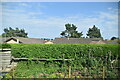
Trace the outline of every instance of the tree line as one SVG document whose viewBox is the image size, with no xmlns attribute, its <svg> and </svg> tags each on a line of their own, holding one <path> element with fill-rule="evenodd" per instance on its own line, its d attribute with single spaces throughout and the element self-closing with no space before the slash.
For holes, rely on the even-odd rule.
<svg viewBox="0 0 120 80">
<path fill-rule="evenodd" d="M 68 24 L 70 23 L 66 24 L 65 25 L 65 30 L 60 33 L 60 34 L 62 37 L 71 38 L 85 38 L 81 36 L 83 36 L 83 32 L 78 32 L 77 30 L 77 26 L 73 24 Z M 16 28 L 14 29 L 10 27 L 8 28 L 4 28 L 4 33 L 1 35 L 0 36 L 3 37 L 21 37 L 28 38 L 28 33 L 25 33 L 27 32 L 23 29 Z M 86 39 L 87 38 L 103 38 L 101 34 L 100 29 L 98 29 L 98 26 L 97 28 L 94 24 L 93 27 L 88 29 L 86 36 L 87 35 Z M 114 37 L 112 37 L 111 40 L 119 39 L 120 38 Z"/>
<path fill-rule="evenodd" d="M 4 34 L 3 32 L 2 37 L 21 37 L 28 38 L 27 34 L 28 35 L 28 33 L 26 33 L 24 29 L 14 28 L 16 29 L 14 29 L 10 27 L 8 28 L 4 28 Z"/>
<path fill-rule="evenodd" d="M 73 24 L 68 24 L 70 23 L 66 24 L 65 25 L 66 30 L 62 31 L 60 35 L 62 35 L 62 37 L 71 38 L 82 38 L 83 34 L 83 32 L 78 32 L 77 30 L 77 26 Z M 88 30 L 86 35 L 90 38 L 102 38 L 101 34 L 100 29 L 98 29 L 94 24 L 92 28 L 88 28 L 90 29 Z"/>
</svg>

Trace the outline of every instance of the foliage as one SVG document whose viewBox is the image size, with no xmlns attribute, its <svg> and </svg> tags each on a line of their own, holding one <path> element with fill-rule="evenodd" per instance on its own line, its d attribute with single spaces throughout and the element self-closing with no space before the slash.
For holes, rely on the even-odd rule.
<svg viewBox="0 0 120 80">
<path fill-rule="evenodd" d="M 5 77 L 7 78 L 11 78 L 13 77 L 9 74 L 6 74 Z"/>
<path fill-rule="evenodd" d="M 112 37 L 111 40 L 119 39 L 117 37 Z"/>
<path fill-rule="evenodd" d="M 66 30 L 64 31 L 62 31 L 61 35 L 65 37 L 74 38 L 79 38 L 83 35 L 81 31 L 80 34 L 77 30 L 76 32 L 77 27 L 73 24 L 68 24 L 70 23 L 66 24 L 65 23 Z"/>
<path fill-rule="evenodd" d="M 106 77 L 111 78 L 116 78 L 117 76 L 117 69 L 109 68 L 110 67 L 118 67 L 117 61 L 119 56 L 118 55 L 118 45 L 109 45 L 105 44 L 101 45 L 85 44 L 11 44 L 12 48 L 12 54 L 14 57 L 27 58 L 31 59 L 32 58 L 40 58 L 51 59 L 48 61 L 30 61 L 32 60 L 26 61 L 21 61 L 19 62 L 15 72 L 14 75 L 15 78 L 68 78 L 69 68 L 70 65 L 71 67 L 71 77 L 74 78 L 86 78 L 86 76 L 89 78 L 102 78 L 103 70 L 103 68 L 101 67 L 105 66 L 105 73 L 107 74 Z M 73 59 L 75 60 L 63 61 L 52 61 L 52 59 Z"/>
<path fill-rule="evenodd" d="M 41 77 L 45 77 L 45 75 L 49 76 L 47 75 L 52 74 L 55 72 L 60 71 L 60 67 L 59 67 L 58 63 L 54 63 L 54 64 L 50 61 L 46 62 L 32 61 L 23 61 L 19 62 L 19 63 L 17 67 L 17 69 L 15 73 L 15 76 L 19 78 L 20 77 L 31 77 L 29 78 L 34 77 L 32 78 L 37 77 L 35 78 Z"/>
<path fill-rule="evenodd" d="M 14 29 L 10 27 L 9 26 L 9 30 L 8 28 L 4 28 L 4 34 L 3 32 L 2 37 L 23 37 L 27 38 L 28 36 L 27 37 L 28 33 L 26 33 L 24 29 L 20 29 L 18 28 Z"/>
<path fill-rule="evenodd" d="M 6 43 L 2 43 L 2 45 L 0 42 L 0 48 L 11 48 L 11 45 Z"/>
<path fill-rule="evenodd" d="M 88 38 L 102 38 L 100 31 L 100 29 L 98 29 L 94 24 L 93 28 L 89 28 L 87 35 L 88 36 L 90 37 Z"/>
<path fill-rule="evenodd" d="M 120 44 L 120 39 L 118 39 L 117 43 Z"/>
<path fill-rule="evenodd" d="M 56 59 L 63 58 L 63 54 L 64 54 L 64 58 L 75 58 L 74 56 L 79 57 L 83 57 L 85 54 L 87 58 L 88 57 L 88 53 L 90 53 L 90 54 L 95 56 L 95 57 L 99 56 L 103 56 L 107 55 L 108 52 L 111 51 L 112 55 L 115 57 L 118 51 L 118 45 L 100 44 L 102 45 L 98 44 L 100 45 L 90 44 L 11 44 L 12 48 L 12 54 L 14 57 L 18 57 L 23 58 L 21 57 L 32 58 L 41 58 L 52 59 Z"/>
</svg>

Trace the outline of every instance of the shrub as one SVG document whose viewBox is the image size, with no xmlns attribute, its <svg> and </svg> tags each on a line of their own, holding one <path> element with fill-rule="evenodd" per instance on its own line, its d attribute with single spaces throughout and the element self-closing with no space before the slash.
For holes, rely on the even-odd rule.
<svg viewBox="0 0 120 80">
<path fill-rule="evenodd" d="M 14 57 L 18 57 L 23 58 L 21 57 L 32 58 L 41 58 L 52 59 L 50 58 L 56 59 L 63 58 L 63 54 L 64 54 L 64 58 L 74 58 L 79 57 L 79 58 L 84 56 L 88 57 L 88 55 L 95 56 L 95 57 L 108 55 L 108 53 L 111 53 L 112 56 L 116 57 L 117 54 L 118 56 L 118 45 L 92 45 L 88 44 L 90 45 L 84 44 L 85 45 L 81 44 L 82 45 L 78 44 L 14 44 L 10 45 L 12 46 L 12 54 Z"/>
<path fill-rule="evenodd" d="M 0 48 L 11 48 L 11 45 L 6 43 L 0 43 Z"/>
</svg>

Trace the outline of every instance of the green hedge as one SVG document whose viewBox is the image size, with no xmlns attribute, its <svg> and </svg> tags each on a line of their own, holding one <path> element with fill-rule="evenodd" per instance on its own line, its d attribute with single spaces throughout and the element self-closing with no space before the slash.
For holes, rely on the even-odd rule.
<svg viewBox="0 0 120 80">
<path fill-rule="evenodd" d="M 0 43 L 0 48 L 11 48 L 11 45 L 6 43 Z"/>
<path fill-rule="evenodd" d="M 51 59 L 62 59 L 60 58 L 69 59 L 74 59 L 73 61 L 69 61 L 67 62 L 74 66 L 80 65 L 79 66 L 83 65 L 82 66 L 84 67 L 87 66 L 91 67 L 90 66 L 101 65 L 103 62 L 105 66 L 107 62 L 107 67 L 109 63 L 109 65 L 111 65 L 111 61 L 114 60 L 118 59 L 118 45 L 94 45 L 88 44 L 90 45 L 86 44 L 15 44 L 13 45 L 12 43 L 12 54 L 14 57 L 23 58 L 27 58 L 32 59 L 30 58 Z"/>
<path fill-rule="evenodd" d="M 52 75 L 57 75 L 57 73 L 61 73 L 66 76 L 68 76 L 65 74 L 68 74 L 68 66 L 71 66 L 71 71 L 72 73 L 79 72 L 86 74 L 94 74 L 90 76 L 93 77 L 102 78 L 98 76 L 102 75 L 103 72 L 102 69 L 104 65 L 106 67 L 105 72 L 106 70 L 106 77 L 115 78 L 119 75 L 115 74 L 117 73 L 117 69 L 109 68 L 110 67 L 118 67 L 118 47 L 119 49 L 118 45 L 114 45 L 100 44 L 102 45 L 94 44 L 11 44 L 12 48 L 12 54 L 14 57 L 25 58 L 43 58 L 52 60 L 53 59 L 59 59 L 63 58 L 68 59 L 75 59 L 71 61 L 59 61 L 61 62 L 55 61 L 30 61 L 32 60 L 26 61 L 20 61 L 18 64 L 15 74 L 16 77 L 29 77 L 34 76 L 35 78 L 39 76 L 39 74 L 48 74 L 52 76 L 49 76 L 47 75 L 48 78 L 58 77 Z M 87 70 L 86 72 L 83 70 Z M 116 61 L 113 63 L 111 62 Z M 45 77 L 44 75 L 43 79 Z"/>
<path fill-rule="evenodd" d="M 96 45 L 88 44 L 90 45 L 84 44 L 12 44 L 12 54 L 14 57 L 18 57 L 23 58 L 21 57 L 30 58 L 44 58 L 49 59 L 53 58 L 56 59 L 63 58 L 63 54 L 64 54 L 64 58 L 68 58 L 71 59 L 77 57 L 82 57 L 82 56 L 90 54 L 92 56 L 98 57 L 99 56 L 105 56 L 109 54 L 107 53 L 111 53 L 112 56 L 115 57 L 118 55 L 118 45 Z"/>
</svg>

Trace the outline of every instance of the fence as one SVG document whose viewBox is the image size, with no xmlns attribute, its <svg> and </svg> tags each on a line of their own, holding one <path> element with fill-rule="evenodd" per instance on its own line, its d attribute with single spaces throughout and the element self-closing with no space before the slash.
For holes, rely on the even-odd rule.
<svg viewBox="0 0 120 80">
<path fill-rule="evenodd" d="M 7 78 L 104 78 L 102 79 L 107 78 L 116 78 L 120 77 L 118 75 L 118 69 L 119 67 L 102 66 L 97 67 L 97 68 L 93 66 L 91 67 L 82 67 L 84 68 L 77 66 L 79 67 L 74 67 L 70 65 L 63 65 L 60 67 L 55 67 L 49 65 L 49 63 L 47 68 L 46 66 L 40 67 L 42 66 L 41 63 L 36 64 L 38 65 L 33 65 L 34 63 L 32 65 L 32 62 L 30 66 L 29 64 L 29 60 L 27 63 L 26 61 L 22 61 L 23 62 L 22 65 L 23 66 L 20 66 L 21 65 L 21 62 L 19 62 L 20 64 L 19 67 L 15 68 L 17 69 L 12 69 L 10 73 L 9 72 L 9 76 L 12 76 Z M 26 64 L 26 68 L 25 66 Z"/>
<path fill-rule="evenodd" d="M 103 60 L 99 60 L 105 65 L 101 64 L 101 65 L 96 64 L 96 66 L 80 66 L 79 64 L 81 64 L 82 63 L 78 63 L 78 67 L 73 65 L 74 63 L 73 64 L 72 62 L 72 66 L 69 61 L 71 61 L 75 62 L 75 61 L 72 60 L 75 60 L 75 59 L 64 59 L 64 57 L 61 59 L 36 59 L 20 58 L 12 58 L 13 60 L 14 61 L 18 63 L 18 64 L 17 68 L 14 68 L 4 77 L 9 78 L 104 78 L 102 79 L 107 78 L 116 78 L 120 77 L 118 75 L 118 71 L 119 67 L 116 62 L 118 61 L 118 57 L 115 57 L 117 58 L 113 60 L 111 59 L 108 61 L 111 61 L 109 65 L 107 63 L 109 58 L 110 57 L 103 57 Z M 3 50 L 1 53 L 2 53 L 1 56 L 2 54 L 2 59 L 4 59 L 4 60 L 5 61 L 0 63 L 5 63 L 4 64 L 4 65 L 2 64 L 2 68 L 3 68 L 7 67 L 10 63 L 11 57 L 10 52 L 9 50 L 5 50 L 3 54 Z M 90 63 L 88 60 L 87 63 L 84 64 L 88 64 Z M 95 57 L 91 57 L 88 59 L 93 58 Z M 116 63 L 114 66 L 113 63 Z M 6 64 L 5 62 L 6 59 Z M 98 63 L 100 62 L 95 62 Z M 0 60 L 2 61 L 3 61 L 3 60 Z M 4 56 L 5 55 L 7 56 Z"/>
</svg>

